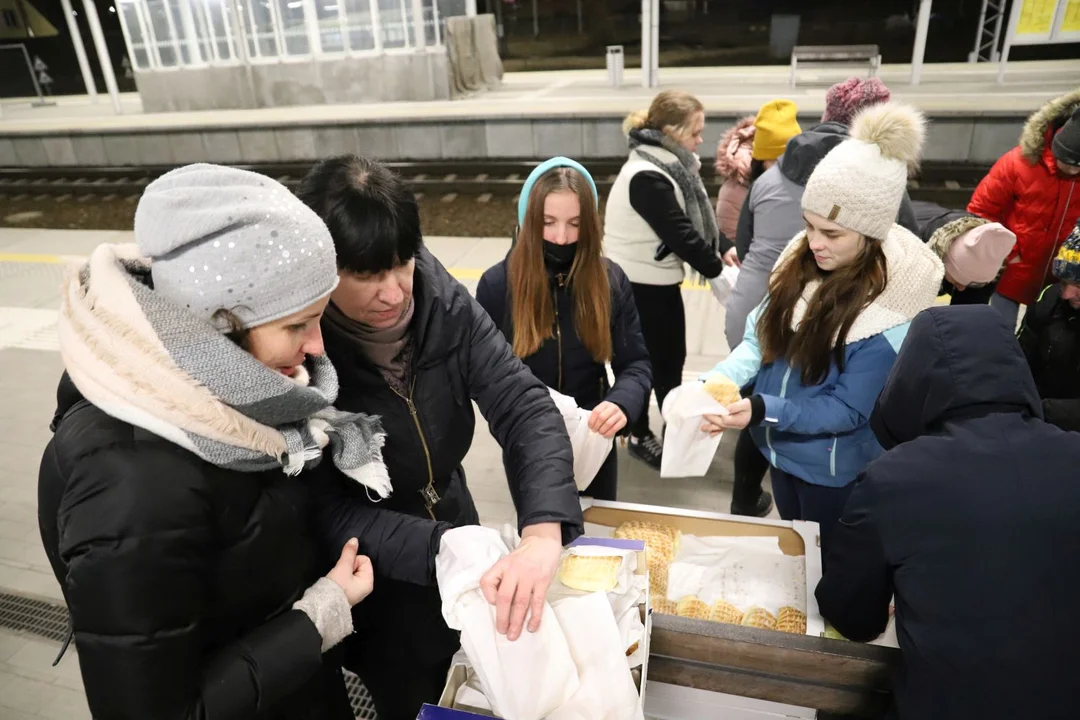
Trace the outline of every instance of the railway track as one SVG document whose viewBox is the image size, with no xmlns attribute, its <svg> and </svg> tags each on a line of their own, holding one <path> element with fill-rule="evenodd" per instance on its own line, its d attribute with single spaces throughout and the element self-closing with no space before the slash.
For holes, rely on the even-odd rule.
<svg viewBox="0 0 1080 720">
<path fill-rule="evenodd" d="M 67 198 L 111 200 L 120 197 L 138 197 L 149 182 L 173 168 L 164 166 L 144 167 L 52 168 L 0 168 L 0 198 Z M 408 181 L 414 192 L 436 197 L 473 196 L 486 200 L 496 196 L 508 198 L 516 196 L 524 180 L 535 165 L 532 161 L 500 161 L 391 162 L 387 164 Z M 909 183 L 909 193 L 913 200 L 927 200 L 952 208 L 965 207 L 978 181 L 989 171 L 989 166 L 949 163 L 925 163 L 919 176 Z M 292 188 L 296 187 L 312 163 L 275 163 L 239 166 L 271 177 Z M 587 161 L 602 196 L 609 190 L 621 166 L 621 158 Z M 701 172 L 711 195 L 719 189 L 719 180 L 708 166 Z"/>
</svg>

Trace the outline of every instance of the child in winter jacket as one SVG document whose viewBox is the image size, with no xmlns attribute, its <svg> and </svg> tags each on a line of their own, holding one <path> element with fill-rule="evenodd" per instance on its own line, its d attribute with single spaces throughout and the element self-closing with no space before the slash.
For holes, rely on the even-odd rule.
<svg viewBox="0 0 1080 720">
<path fill-rule="evenodd" d="M 505 259 L 483 273 L 475 296 L 523 362 L 548 387 L 574 398 L 580 408 L 591 410 L 589 428 L 609 440 L 623 432 L 645 411 L 651 389 L 651 368 L 629 280 L 619 266 L 601 255 L 601 236 L 595 184 L 583 165 L 559 156 L 539 165 L 528 178 L 521 192 L 518 210 L 519 231 L 515 244 Z M 618 456 L 613 450 L 582 494 L 602 500 L 616 500 Z M 609 384 L 605 364 L 610 362 L 615 376 L 614 384 Z"/>
<path fill-rule="evenodd" d="M 1020 305 L 1030 305 L 1035 302 L 1041 289 L 1051 280 L 1050 265 L 1056 251 L 1080 217 L 1080 90 L 1075 90 L 1048 103 L 1029 118 L 1022 132 L 1019 145 L 1000 158 L 977 188 L 968 206 L 968 212 L 1001 224 L 1016 234 L 1017 240 L 991 301 L 1015 325 Z"/>
<path fill-rule="evenodd" d="M 911 107 L 881 103 L 862 112 L 853 123 L 850 139 L 837 146 L 815 167 L 801 199 L 807 229 L 795 237 L 781 255 L 769 285 L 769 294 L 747 321 L 745 337 L 732 354 L 705 376 L 708 381 L 743 387 L 754 381 L 755 395 L 728 406 L 728 415 L 707 416 L 703 429 L 712 432 L 749 427 L 752 440 L 771 465 L 773 492 L 781 517 L 819 522 L 823 545 L 827 545 L 857 473 L 882 452 L 868 426 L 868 418 L 913 316 L 934 303 L 944 272 L 942 263 L 918 238 L 895 222 L 910 168 L 918 162 L 925 133 L 925 118 Z"/>
</svg>

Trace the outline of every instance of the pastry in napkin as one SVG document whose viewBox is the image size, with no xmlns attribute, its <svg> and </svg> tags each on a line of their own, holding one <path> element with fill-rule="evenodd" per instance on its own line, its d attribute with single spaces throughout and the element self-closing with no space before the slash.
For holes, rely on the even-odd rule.
<svg viewBox="0 0 1080 720">
<path fill-rule="evenodd" d="M 579 555 L 571 553 L 566 555 L 561 562 L 557 577 L 561 583 L 572 589 L 588 592 L 612 592 L 618 584 L 618 575 L 624 559 L 620 556 L 606 555 Z"/>
<path fill-rule="evenodd" d="M 742 399 L 739 387 L 733 381 L 721 374 L 718 373 L 713 375 L 705 381 L 704 388 L 708 394 L 720 404 L 726 407 Z"/>
</svg>

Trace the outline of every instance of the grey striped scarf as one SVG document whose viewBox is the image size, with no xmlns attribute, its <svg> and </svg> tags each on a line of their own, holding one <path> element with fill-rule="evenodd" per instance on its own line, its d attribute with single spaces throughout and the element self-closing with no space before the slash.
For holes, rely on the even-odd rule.
<svg viewBox="0 0 1080 720">
<path fill-rule="evenodd" d="M 166 438 L 220 467 L 253 473 L 278 467 L 292 476 L 317 463 L 326 447 L 337 469 L 385 499 L 392 488 L 381 452 L 385 437 L 378 417 L 341 412 L 332 407 L 338 392 L 337 374 L 326 356 L 309 357 L 297 378 L 289 378 L 267 367 L 204 321 L 155 293 L 149 286 L 149 264 L 134 245 L 102 245 L 95 249 L 87 263 L 65 278 L 58 328 L 63 359 L 74 384 L 87 399 L 108 414 Z"/>
<path fill-rule="evenodd" d="M 719 251 L 719 232 L 713 207 L 700 174 L 700 160 L 663 131 L 651 129 L 634 129 L 629 134 L 628 145 L 630 150 L 638 150 L 638 154 L 670 175 L 677 183 L 685 201 L 685 211 L 693 226 L 714 251 Z M 678 163 L 665 162 L 647 150 L 651 146 L 658 146 L 672 153 L 679 159 Z"/>
</svg>

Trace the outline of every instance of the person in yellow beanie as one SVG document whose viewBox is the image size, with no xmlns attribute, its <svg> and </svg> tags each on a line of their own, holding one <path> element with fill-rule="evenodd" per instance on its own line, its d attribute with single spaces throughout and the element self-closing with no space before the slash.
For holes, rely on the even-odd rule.
<svg viewBox="0 0 1080 720">
<path fill-rule="evenodd" d="M 798 108 L 794 102 L 784 99 L 776 99 L 768 102 L 761 107 L 754 122 L 755 130 L 752 154 L 753 160 L 772 163 L 784 153 L 788 139 L 802 132 L 796 118 Z"/>
</svg>

